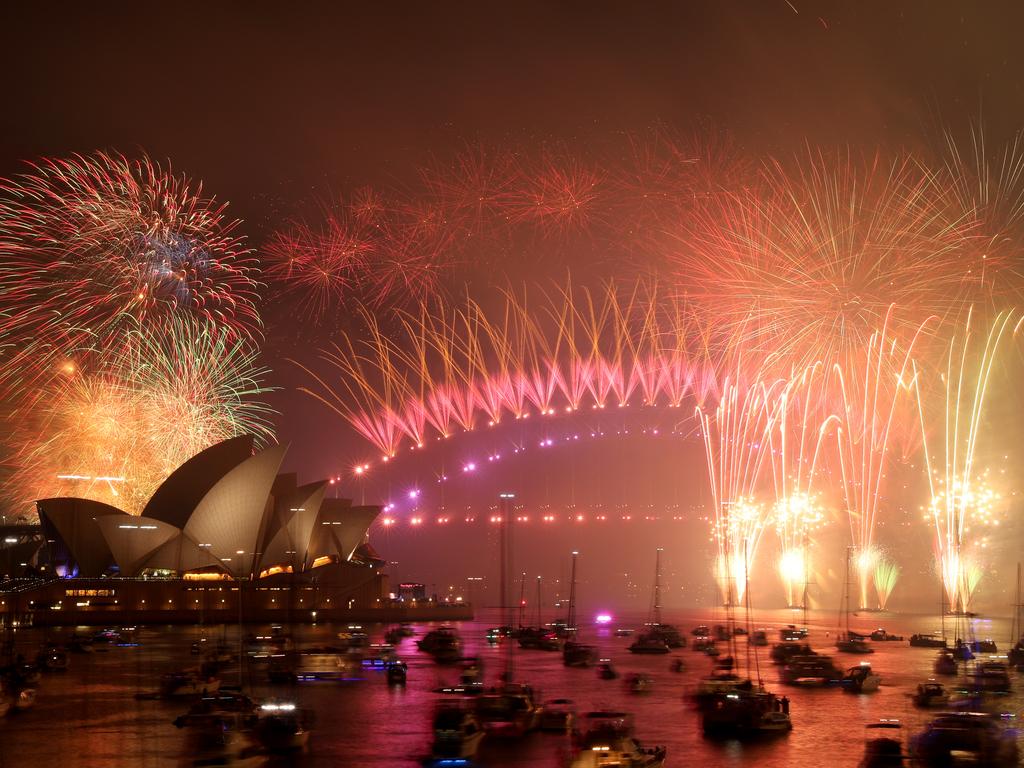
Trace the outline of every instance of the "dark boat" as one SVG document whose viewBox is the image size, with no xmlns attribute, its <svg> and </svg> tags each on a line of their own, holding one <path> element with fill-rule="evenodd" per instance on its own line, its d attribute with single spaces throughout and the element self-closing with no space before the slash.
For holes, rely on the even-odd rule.
<svg viewBox="0 0 1024 768">
<path fill-rule="evenodd" d="M 788 642 L 784 642 L 773 646 L 770 653 L 770 657 L 773 663 L 778 664 L 784 664 L 793 658 L 800 656 L 814 656 L 818 654 L 806 643 Z"/>
<path fill-rule="evenodd" d="M 888 632 L 884 628 L 879 628 L 870 633 L 870 639 L 877 642 L 888 641 L 903 641 L 904 637 L 899 635 L 895 635 Z"/>
<path fill-rule="evenodd" d="M 806 657 L 793 657 L 782 669 L 780 675 L 781 681 L 789 685 L 810 686 L 822 686 L 841 680 L 843 676 L 842 672 L 837 668 L 829 657 L 822 655 L 817 655 Z"/>
<path fill-rule="evenodd" d="M 461 642 L 457 634 L 451 627 L 441 627 L 427 633 L 422 640 L 417 641 L 418 648 L 432 656 L 439 663 L 454 663 L 461 655 Z"/>
<path fill-rule="evenodd" d="M 1015 732 L 1007 727 L 999 715 L 975 712 L 959 712 L 941 714 L 928 725 L 924 731 L 912 740 L 912 753 L 923 765 L 934 766 L 953 765 L 955 759 L 969 758 L 973 764 L 988 766 L 992 768 L 1008 768 L 1018 765 L 1019 753 Z"/>
<path fill-rule="evenodd" d="M 957 675 L 958 665 L 956 659 L 951 652 L 947 650 L 942 650 L 939 654 L 934 662 L 933 669 L 936 674 L 947 676 Z"/>
<path fill-rule="evenodd" d="M 867 735 L 864 754 L 857 768 L 898 768 L 905 765 L 906 757 L 903 750 L 901 732 L 901 723 L 897 720 L 885 719 L 867 726 Z"/>
<path fill-rule="evenodd" d="M 631 653 L 638 654 L 666 654 L 671 651 L 663 639 L 657 636 L 644 633 L 640 636 L 627 648 Z"/>
<path fill-rule="evenodd" d="M 565 666 L 576 667 L 589 667 L 596 663 L 598 657 L 597 650 L 595 646 L 580 643 L 570 640 L 565 642 L 563 649 L 563 662 Z"/>
<path fill-rule="evenodd" d="M 912 634 L 909 640 L 909 645 L 913 647 L 942 648 L 947 648 L 948 644 L 945 638 L 935 634 Z"/>
</svg>

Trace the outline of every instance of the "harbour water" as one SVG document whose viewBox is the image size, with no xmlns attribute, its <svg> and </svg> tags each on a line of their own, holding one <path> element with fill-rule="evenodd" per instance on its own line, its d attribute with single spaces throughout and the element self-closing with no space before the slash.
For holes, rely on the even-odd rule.
<svg viewBox="0 0 1024 768">
<path fill-rule="evenodd" d="M 835 689 L 803 689 L 783 686 L 765 648 L 758 649 L 757 667 L 768 688 L 790 697 L 793 728 L 790 734 L 759 742 L 713 741 L 702 736 L 696 711 L 685 698 L 712 666 L 711 658 L 684 647 L 668 655 L 638 656 L 628 653 L 629 638 L 614 636 L 614 626 L 639 626 L 643 617 L 620 617 L 606 628 L 585 627 L 581 639 L 597 646 L 623 676 L 635 671 L 653 677 L 650 693 L 632 695 L 619 680 L 600 680 L 594 669 L 565 668 L 560 653 L 516 650 L 513 679 L 535 686 L 541 699 L 570 698 L 580 711 L 610 707 L 634 713 L 638 740 L 647 745 L 667 745 L 669 767 L 699 764 L 773 767 L 856 766 L 862 755 L 866 725 L 881 718 L 899 718 L 905 738 L 919 731 L 935 713 L 914 708 L 909 696 L 918 683 L 932 676 L 933 649 L 908 647 L 907 642 L 874 642 L 875 653 L 864 656 L 834 653 L 835 613 L 811 615 L 809 641 L 816 650 L 830 654 L 843 669 L 868 660 L 883 682 L 878 692 L 857 696 Z M 183 733 L 171 723 L 188 705 L 145 697 L 158 686 L 161 674 L 197 664 L 190 645 L 203 636 L 238 646 L 238 627 L 177 627 L 139 627 L 136 646 L 104 648 L 90 654 L 72 654 L 69 670 L 44 676 L 35 708 L 0 720 L 0 768 L 52 766 L 191 766 Z M 263 666 L 250 664 L 225 670 L 224 683 L 240 682 L 252 696 L 290 697 L 315 712 L 316 722 L 308 754 L 266 765 L 415 767 L 429 751 L 433 708 L 441 696 L 433 691 L 456 682 L 458 667 L 440 667 L 416 649 L 415 638 L 405 638 L 397 650 L 409 667 L 407 687 L 388 687 L 382 671 L 367 670 L 355 681 L 270 685 Z M 569 745 L 567 736 L 536 732 L 519 741 L 484 741 L 478 764 L 495 768 L 563 766 Z M 465 655 L 481 657 L 487 684 L 496 683 L 505 663 L 505 649 L 487 644 L 486 628 L 497 623 L 496 617 L 486 616 L 456 625 L 465 643 Z M 854 630 L 869 631 L 880 625 L 901 635 L 938 630 L 938 616 L 868 616 L 853 618 Z M 329 645 L 345 625 L 318 624 L 289 627 L 298 645 Z M 68 638 L 71 630 L 20 629 L 16 634 L 17 650 L 30 658 L 44 641 Z M 779 626 L 802 621 L 798 611 L 758 612 L 751 625 L 770 628 L 771 642 L 777 642 Z M 696 625 L 722 623 L 720 612 L 667 612 L 664 618 L 686 632 Z M 975 620 L 975 636 L 994 638 L 1002 651 L 1008 647 L 1009 621 Z M 1024 676 L 1012 672 L 1014 692 L 996 700 L 999 709 L 1019 715 L 1024 704 Z M 381 642 L 385 626 L 366 626 L 372 642 Z M 686 662 L 684 673 L 669 671 L 677 657 Z M 738 639 L 740 664 L 745 663 L 745 639 Z M 429 629 L 429 625 L 416 625 L 417 637 Z M 263 627 L 245 627 L 244 632 L 267 630 Z"/>
</svg>

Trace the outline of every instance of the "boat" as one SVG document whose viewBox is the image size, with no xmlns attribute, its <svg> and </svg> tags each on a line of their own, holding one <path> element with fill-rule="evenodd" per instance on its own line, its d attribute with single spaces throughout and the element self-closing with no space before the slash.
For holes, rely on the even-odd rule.
<svg viewBox="0 0 1024 768">
<path fill-rule="evenodd" d="M 218 692 L 221 684 L 220 680 L 214 676 L 206 676 L 197 669 L 189 669 L 179 672 L 166 674 L 162 677 L 159 692 L 161 698 L 173 698 L 204 697 Z"/>
<path fill-rule="evenodd" d="M 763 629 L 759 629 L 752 632 L 748 637 L 748 641 L 752 646 L 763 647 L 768 647 L 769 642 L 767 630 Z"/>
<path fill-rule="evenodd" d="M 822 686 L 837 682 L 842 679 L 843 673 L 835 666 L 830 658 L 824 655 L 816 655 L 812 656 L 799 656 L 791 658 L 789 662 L 784 665 L 780 673 L 780 680 L 788 685 L 807 686 Z"/>
<path fill-rule="evenodd" d="M 669 648 L 682 648 L 686 646 L 686 639 L 677 628 L 671 625 L 662 623 L 659 619 L 654 622 L 645 626 L 645 633 L 662 639 Z M 657 608 L 657 614 L 660 618 L 660 607 Z"/>
<path fill-rule="evenodd" d="M 654 639 L 659 640 L 669 649 L 686 647 L 686 639 L 677 627 L 663 622 L 661 599 L 661 571 L 660 560 L 662 548 L 656 548 L 655 575 L 652 592 L 652 596 L 648 618 L 642 630 L 642 636 L 651 639 L 650 646 L 655 647 Z M 646 652 L 661 653 L 657 650 L 641 650 L 636 652 Z"/>
<path fill-rule="evenodd" d="M 969 644 L 964 643 L 959 639 L 957 639 L 952 650 L 953 657 L 958 661 L 971 661 L 974 657 L 974 652 Z"/>
<path fill-rule="evenodd" d="M 878 642 L 903 641 L 904 637 L 899 635 L 895 635 L 888 632 L 883 628 L 878 628 L 870 633 L 870 640 Z"/>
<path fill-rule="evenodd" d="M 386 670 L 386 678 L 388 685 L 406 686 L 408 669 L 404 661 L 395 660 L 388 663 Z"/>
<path fill-rule="evenodd" d="M 312 727 L 313 716 L 311 712 L 298 708 L 293 701 L 267 701 L 260 705 L 257 719 L 253 727 L 253 732 L 257 741 L 264 750 L 271 754 L 290 754 L 307 751 Z"/>
<path fill-rule="evenodd" d="M 570 640 L 565 642 L 563 649 L 563 662 L 565 666 L 576 667 L 589 667 L 596 663 L 598 658 L 598 653 L 595 646 L 576 642 Z"/>
<path fill-rule="evenodd" d="M 807 643 L 787 642 L 783 642 L 772 647 L 770 654 L 770 658 L 774 664 L 784 664 L 796 657 L 803 656 L 814 656 L 819 655 Z"/>
<path fill-rule="evenodd" d="M 485 731 L 512 736 L 522 736 L 538 727 L 542 708 L 535 703 L 534 694 L 530 687 L 522 684 L 507 683 L 498 688 L 494 688 L 478 696 L 475 703 L 475 712 Z"/>
<path fill-rule="evenodd" d="M 613 634 L 617 637 L 628 637 L 633 635 L 635 631 L 633 628 L 617 628 Z"/>
<path fill-rule="evenodd" d="M 851 547 L 846 548 L 846 564 L 844 594 L 843 602 L 840 609 L 840 619 L 845 615 L 845 629 L 837 635 L 835 644 L 837 651 L 845 653 L 864 654 L 873 653 L 874 649 L 866 642 L 866 636 L 850 630 L 850 559 Z"/>
<path fill-rule="evenodd" d="M 467 759 L 474 758 L 485 736 L 485 732 L 479 720 L 472 710 L 466 708 L 459 704 L 442 704 L 435 712 L 433 723 L 433 741 L 429 760 L 444 765 L 452 765 L 446 760 Z"/>
<path fill-rule="evenodd" d="M 974 654 L 982 653 L 997 653 L 998 651 L 997 645 L 994 640 L 988 638 L 984 639 L 976 639 L 966 644 Z"/>
<path fill-rule="evenodd" d="M 625 678 L 624 683 L 625 690 L 629 693 L 634 694 L 642 694 L 649 693 L 653 686 L 653 679 L 648 675 L 637 673 L 632 673 Z"/>
<path fill-rule="evenodd" d="M 576 716 L 572 701 L 564 698 L 550 699 L 544 703 L 540 717 L 539 726 L 540 731 L 571 733 L 575 725 Z"/>
<path fill-rule="evenodd" d="M 576 743 L 570 768 L 597 768 L 607 766 L 619 768 L 663 768 L 666 755 L 665 747 L 644 748 L 633 734 L 632 718 L 626 713 L 614 711 L 595 711 L 584 714 L 582 733 Z"/>
<path fill-rule="evenodd" d="M 544 627 L 523 627 L 519 630 L 517 639 L 520 648 L 533 650 L 558 651 L 563 648 L 563 640 L 553 631 Z"/>
<path fill-rule="evenodd" d="M 220 690 L 215 693 L 202 697 L 192 705 L 186 713 L 176 718 L 172 723 L 179 728 L 207 725 L 210 717 L 236 715 L 243 717 L 248 728 L 256 718 L 256 705 L 251 698 L 236 687 L 222 686 Z"/>
<path fill-rule="evenodd" d="M 691 648 L 692 652 L 707 653 L 712 649 L 716 649 L 716 642 L 709 637 L 704 638 L 699 638 L 692 643 Z"/>
<path fill-rule="evenodd" d="M 13 705 L 11 709 L 12 712 L 22 712 L 33 708 L 36 702 L 37 692 L 35 688 L 30 686 L 26 686 L 16 690 L 13 697 Z"/>
<path fill-rule="evenodd" d="M 719 624 L 713 628 L 713 635 L 716 641 L 727 642 L 734 636 L 727 626 Z"/>
<path fill-rule="evenodd" d="M 880 685 L 881 679 L 879 675 L 873 672 L 869 663 L 864 662 L 859 665 L 849 668 L 844 675 L 840 682 L 843 690 L 853 693 L 868 693 L 876 691 Z"/>
<path fill-rule="evenodd" d="M 645 633 L 636 638 L 627 649 L 632 653 L 637 654 L 666 654 L 670 652 L 670 648 L 661 637 Z"/>
<path fill-rule="evenodd" d="M 909 640 L 909 645 L 913 647 L 941 648 L 945 649 L 949 646 L 945 638 L 933 633 L 927 633 L 925 634 L 912 634 Z"/>
<path fill-rule="evenodd" d="M 48 646 L 40 651 L 36 660 L 36 665 L 45 671 L 67 671 L 69 664 L 69 657 L 67 652 L 62 648 L 55 646 Z"/>
<path fill-rule="evenodd" d="M 933 666 L 933 670 L 936 674 L 948 676 L 956 675 L 958 671 L 958 662 L 952 653 L 948 650 L 943 650 L 939 652 Z"/>
<path fill-rule="evenodd" d="M 900 768 L 906 764 L 906 756 L 903 749 L 902 734 L 902 727 L 900 721 L 891 719 L 882 719 L 876 723 L 872 723 L 866 726 L 867 732 L 864 754 L 857 768 Z"/>
<path fill-rule="evenodd" d="M 802 640 L 807 637 L 809 631 L 805 628 L 799 628 L 791 624 L 784 627 L 779 630 L 780 639 L 784 642 L 790 642 Z"/>
<path fill-rule="evenodd" d="M 706 625 L 699 625 L 691 630 L 691 634 L 696 638 L 709 638 L 711 634 L 710 628 Z"/>
<path fill-rule="evenodd" d="M 360 669 L 361 663 L 359 659 L 341 652 L 336 648 L 309 648 L 292 656 L 294 666 L 293 679 L 301 682 L 324 681 L 337 681 L 352 680 L 360 678 Z"/>
<path fill-rule="evenodd" d="M 461 657 L 461 642 L 457 633 L 450 627 L 441 627 L 428 632 L 417 644 L 419 649 L 429 654 L 438 663 L 444 664 L 453 663 Z"/>
<path fill-rule="evenodd" d="M 941 714 L 928 724 L 924 731 L 911 740 L 911 750 L 914 757 L 925 765 L 943 766 L 954 764 L 954 760 L 969 760 L 972 764 L 988 766 L 992 768 L 1008 768 L 1018 765 L 1019 753 L 1015 731 L 1007 727 L 1002 716 L 978 712 L 953 712 Z"/>
<path fill-rule="evenodd" d="M 915 694 L 913 694 L 912 699 L 915 706 L 921 708 L 944 708 L 948 705 L 950 697 L 942 684 L 935 681 L 931 680 L 918 684 Z"/>
<path fill-rule="evenodd" d="M 1017 568 L 1017 579 L 1015 609 L 1011 626 L 1010 641 L 1012 645 L 1007 654 L 1008 663 L 1020 671 L 1024 671 L 1024 626 L 1021 621 L 1021 565 L 1018 561 Z"/>
<path fill-rule="evenodd" d="M 598 676 L 600 679 L 609 680 L 615 679 L 619 676 L 612 666 L 610 659 L 600 659 L 598 665 Z"/>
<path fill-rule="evenodd" d="M 1009 693 L 1012 687 L 1006 664 L 999 661 L 991 660 L 980 662 L 975 666 L 973 678 L 975 690 L 993 693 Z"/>
</svg>

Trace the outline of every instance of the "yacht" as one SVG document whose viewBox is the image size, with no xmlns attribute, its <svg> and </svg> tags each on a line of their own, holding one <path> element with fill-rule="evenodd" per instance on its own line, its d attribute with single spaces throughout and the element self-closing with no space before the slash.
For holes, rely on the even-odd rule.
<svg viewBox="0 0 1024 768">
<path fill-rule="evenodd" d="M 597 768 L 605 766 L 615 766 L 619 768 L 663 768 L 666 754 L 665 747 L 644 748 L 633 735 L 632 720 L 627 713 L 612 711 L 596 711 L 587 713 L 582 719 L 582 733 L 576 743 L 570 768 Z"/>
<path fill-rule="evenodd" d="M 702 698 L 698 706 L 701 716 L 703 733 L 710 736 L 742 737 L 787 732 L 793 728 L 789 713 L 789 700 L 766 691 L 762 685 L 753 685 L 748 679 L 745 685 L 737 687 L 729 692 L 710 694 Z"/>
<path fill-rule="evenodd" d="M 958 671 L 958 662 L 951 652 L 947 650 L 944 650 L 939 652 L 933 666 L 933 670 L 935 674 L 949 676 L 956 675 Z"/>
<path fill-rule="evenodd" d="M 867 726 L 867 735 L 863 757 L 859 764 L 859 768 L 902 768 L 906 763 L 903 747 L 900 721 L 891 719 L 884 719 Z"/>
<path fill-rule="evenodd" d="M 535 703 L 533 691 L 529 686 L 511 683 L 478 695 L 475 704 L 475 712 L 485 731 L 514 736 L 521 736 L 538 728 L 542 708 Z"/>
<path fill-rule="evenodd" d="M 598 676 L 600 679 L 609 680 L 616 679 L 618 675 L 611 663 L 611 659 L 600 659 L 598 665 Z"/>
<path fill-rule="evenodd" d="M 292 701 L 267 701 L 260 706 L 253 730 L 256 739 L 265 751 L 271 754 L 289 754 L 307 751 L 311 732 L 312 713 L 297 707 Z"/>
<path fill-rule="evenodd" d="M 770 657 L 773 663 L 778 664 L 784 664 L 793 658 L 800 656 L 814 656 L 818 654 L 806 643 L 801 644 L 797 642 L 787 641 L 773 646 L 770 653 Z"/>
<path fill-rule="evenodd" d="M 429 631 L 417 644 L 418 648 L 432 656 L 437 663 L 454 663 L 461 655 L 461 642 L 456 632 L 451 627 L 442 627 Z"/>
<path fill-rule="evenodd" d="M 639 636 L 628 648 L 631 653 L 638 654 L 666 654 L 670 652 L 669 647 L 661 637 L 646 633 Z"/>
<path fill-rule="evenodd" d="M 406 685 L 407 679 L 407 665 L 403 661 L 395 660 L 388 664 L 386 672 L 386 678 L 389 685 L 393 685 L 402 686 Z"/>
<path fill-rule="evenodd" d="M 542 650 L 549 651 L 558 651 L 562 649 L 563 642 L 561 638 L 553 631 L 545 627 L 533 628 L 535 627 L 524 627 L 519 630 L 518 639 L 519 646 L 524 649 Z"/>
<path fill-rule="evenodd" d="M 888 641 L 903 641 L 904 637 L 900 635 L 895 635 L 888 632 L 883 628 L 878 628 L 870 633 L 870 639 L 877 642 Z"/>
<path fill-rule="evenodd" d="M 783 666 L 780 675 L 782 682 L 792 685 L 807 686 L 818 686 L 830 684 L 842 679 L 843 675 L 828 656 L 820 655 L 795 657 Z"/>
<path fill-rule="evenodd" d="M 881 680 L 880 676 L 873 672 L 870 665 L 866 662 L 848 669 L 840 682 L 844 690 L 853 693 L 868 693 L 876 691 L 880 684 Z"/>
<path fill-rule="evenodd" d="M 457 705 L 443 705 L 436 711 L 433 724 L 433 732 L 434 736 L 431 759 L 438 764 L 453 764 L 444 762 L 455 759 L 471 759 L 475 756 L 486 733 L 474 712 Z"/>
<path fill-rule="evenodd" d="M 576 717 L 572 701 L 564 698 L 547 700 L 543 706 L 543 710 L 540 717 L 539 728 L 543 731 L 554 731 L 566 733 L 571 733 L 574 727 Z"/>
<path fill-rule="evenodd" d="M 645 634 L 660 638 L 670 648 L 682 648 L 686 646 L 686 639 L 678 629 L 671 625 L 657 621 L 645 626 Z"/>
<path fill-rule="evenodd" d="M 998 661 L 985 661 L 977 664 L 974 671 L 974 685 L 977 690 L 993 693 L 1009 693 L 1011 689 L 1011 681 L 1005 663 Z"/>
<path fill-rule="evenodd" d="M 218 693 L 220 686 L 220 681 L 217 677 L 203 675 L 199 670 L 190 669 L 180 672 L 167 674 L 162 677 L 159 693 L 160 698 L 178 698 L 204 696 Z"/>
<path fill-rule="evenodd" d="M 941 714 L 926 726 L 925 730 L 912 740 L 912 755 L 925 765 L 952 765 L 955 759 L 969 758 L 974 764 L 998 768 L 1018 766 L 1019 753 L 1015 731 L 1007 727 L 1001 716 L 977 712 L 957 712 Z"/>
<path fill-rule="evenodd" d="M 861 654 L 865 654 L 874 653 L 874 649 L 863 639 L 843 633 L 838 636 L 835 645 L 838 652 Z"/>
<path fill-rule="evenodd" d="M 576 667 L 587 667 L 592 665 L 597 662 L 598 654 L 595 646 L 588 645 L 571 640 L 567 640 L 564 645 L 563 650 L 563 662 L 565 666 Z"/>
<path fill-rule="evenodd" d="M 918 647 L 939 648 L 946 649 L 948 644 L 945 638 L 937 634 L 931 633 L 929 634 L 912 634 L 909 640 L 909 645 L 913 647 Z"/>
<path fill-rule="evenodd" d="M 977 639 L 968 643 L 968 647 L 975 653 L 998 653 L 997 645 L 994 640 L 987 638 L 985 639 Z"/>
<path fill-rule="evenodd" d="M 54 646 L 48 646 L 39 652 L 36 662 L 37 666 L 46 671 L 67 671 L 69 664 L 69 657 L 67 652 L 62 648 Z"/>
<path fill-rule="evenodd" d="M 784 627 L 779 630 L 780 638 L 783 642 L 792 642 L 799 641 L 807 637 L 809 631 L 805 628 L 799 628 L 792 624 Z"/>
<path fill-rule="evenodd" d="M 760 647 L 767 647 L 769 643 L 767 631 L 764 629 L 757 629 L 752 632 L 748 639 L 749 645 Z"/>
<path fill-rule="evenodd" d="M 950 697 L 942 684 L 935 681 L 930 680 L 923 683 L 918 684 L 916 691 L 912 698 L 914 705 L 920 708 L 944 708 L 948 705 Z"/>
</svg>

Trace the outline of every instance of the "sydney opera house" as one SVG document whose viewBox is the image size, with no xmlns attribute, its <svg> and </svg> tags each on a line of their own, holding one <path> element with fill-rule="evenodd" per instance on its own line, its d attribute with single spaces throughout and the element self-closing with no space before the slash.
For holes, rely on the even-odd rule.
<svg viewBox="0 0 1024 768">
<path fill-rule="evenodd" d="M 353 506 L 350 500 L 328 497 L 329 481 L 299 485 L 295 474 L 278 474 L 287 449 L 276 445 L 254 453 L 251 435 L 224 440 L 194 456 L 168 476 L 137 517 L 101 502 L 78 498 L 49 498 L 36 502 L 41 530 L 32 578 L 12 579 L 0 594 L 0 611 L 34 623 L 94 623 L 114 616 L 135 622 L 154 621 L 239 620 L 309 620 L 337 618 L 370 619 L 390 606 L 384 564 L 368 542 L 368 529 L 381 510 L 376 506 Z M 11 539 L 13 546 L 29 547 L 30 542 Z"/>
</svg>

